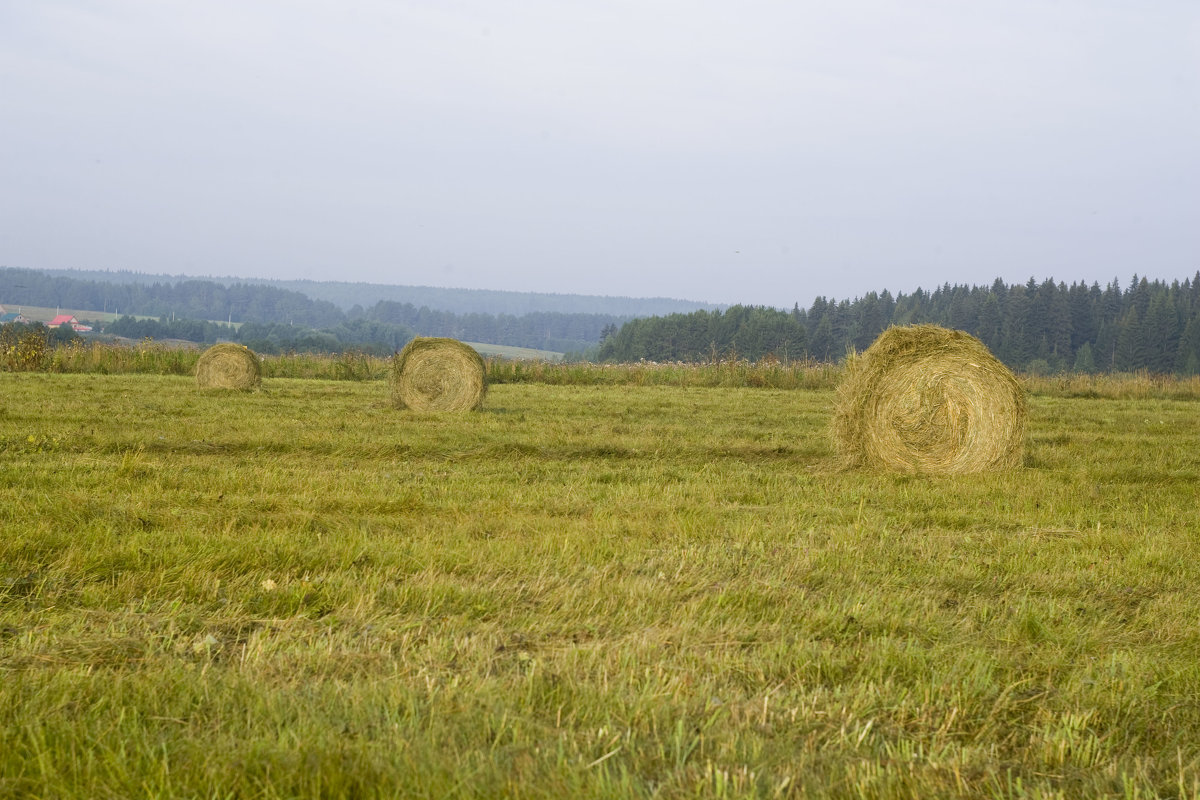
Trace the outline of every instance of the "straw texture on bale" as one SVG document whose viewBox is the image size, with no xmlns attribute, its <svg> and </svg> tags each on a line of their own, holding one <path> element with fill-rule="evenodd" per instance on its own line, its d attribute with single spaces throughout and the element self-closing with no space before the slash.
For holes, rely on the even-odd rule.
<svg viewBox="0 0 1200 800">
<path fill-rule="evenodd" d="M 261 383 L 261 363 L 257 355 L 243 345 L 232 343 L 220 343 L 211 347 L 201 354 L 196 367 L 196 378 L 198 387 L 202 389 L 226 389 L 246 391 L 258 388 Z"/>
<path fill-rule="evenodd" d="M 392 403 L 398 408 L 422 412 L 465 411 L 477 409 L 482 405 L 486 391 L 485 366 L 480 354 L 469 346 L 455 339 L 435 337 L 419 337 L 411 340 L 394 359 L 391 387 Z"/>
<path fill-rule="evenodd" d="M 864 353 L 851 359 L 838 390 L 832 431 L 839 454 L 846 466 L 921 473 L 952 474 L 1005 470 L 1020 465 L 1023 455 L 1027 411 L 1025 393 L 1013 374 L 976 338 L 967 333 L 929 324 L 888 328 Z"/>
</svg>

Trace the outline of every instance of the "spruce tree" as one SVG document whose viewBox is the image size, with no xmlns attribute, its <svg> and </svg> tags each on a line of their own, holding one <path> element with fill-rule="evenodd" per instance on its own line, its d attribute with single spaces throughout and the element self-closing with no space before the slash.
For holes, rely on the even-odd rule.
<svg viewBox="0 0 1200 800">
<path fill-rule="evenodd" d="M 975 335 L 994 353 L 1000 348 L 1001 338 L 1000 340 L 1002 322 L 1000 306 L 998 298 L 994 292 L 988 292 L 984 298 L 978 314 L 977 329 Z"/>
<path fill-rule="evenodd" d="M 1200 313 L 1196 313 L 1189 319 L 1181 334 L 1178 349 L 1176 355 L 1175 370 L 1184 375 L 1195 375 L 1200 374 Z"/>
<path fill-rule="evenodd" d="M 1145 326 L 1136 308 L 1131 306 L 1118 325 L 1118 329 L 1114 361 L 1114 368 L 1118 371 L 1127 372 L 1145 367 Z"/>
<path fill-rule="evenodd" d="M 1075 372 L 1087 374 L 1091 374 L 1096 372 L 1096 365 L 1091 344 L 1088 342 L 1084 342 L 1077 351 L 1073 368 Z"/>
</svg>

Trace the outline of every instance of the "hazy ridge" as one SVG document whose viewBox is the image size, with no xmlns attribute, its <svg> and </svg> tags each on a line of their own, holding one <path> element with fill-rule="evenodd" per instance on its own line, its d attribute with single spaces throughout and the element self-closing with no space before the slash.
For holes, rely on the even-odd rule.
<svg viewBox="0 0 1200 800">
<path fill-rule="evenodd" d="M 725 307 L 717 304 L 662 297 L 644 298 L 399 285 L 360 282 L 268 279 L 255 278 L 154 274 L 119 270 L 42 269 L 44 274 L 121 284 L 172 284 L 187 281 L 209 281 L 227 286 L 237 284 L 262 285 L 301 293 L 312 299 L 330 302 L 347 311 L 357 305 L 367 309 L 381 301 L 391 301 L 461 314 L 473 313 L 521 315 L 542 312 L 600 314 L 626 317 L 653 316 Z"/>
</svg>

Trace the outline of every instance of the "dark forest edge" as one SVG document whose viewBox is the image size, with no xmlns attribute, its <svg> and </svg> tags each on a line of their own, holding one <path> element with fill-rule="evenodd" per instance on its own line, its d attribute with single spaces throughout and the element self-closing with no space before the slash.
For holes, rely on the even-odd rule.
<svg viewBox="0 0 1200 800">
<path fill-rule="evenodd" d="M 1013 370 L 1036 374 L 1127 372 L 1200 375 L 1200 276 L 1170 283 L 1134 276 L 1124 290 L 1116 279 L 1107 285 L 1046 281 L 1008 285 L 998 279 L 989 287 L 944 285 L 930 292 L 919 289 L 910 294 L 870 293 L 852 301 L 817 298 L 808 310 L 742 306 L 631 319 L 598 314 L 533 313 L 524 315 L 458 314 L 387 300 L 346 313 L 332 304 L 273 287 L 185 281 L 169 285 L 122 285 L 57 277 L 30 270 L 0 269 L 0 303 L 115 309 L 113 291 L 144 314 L 160 314 L 157 320 L 126 316 L 106 324 L 105 332 L 133 339 L 181 339 L 205 345 L 221 340 L 240 341 L 260 353 L 359 351 L 373 356 L 392 353 L 416 334 L 571 353 L 574 360 L 625 362 L 807 361 L 836 362 L 852 351 L 862 351 L 888 326 L 931 322 L 972 333 Z M 240 325 L 206 321 L 223 308 L 236 309 Z"/>
<path fill-rule="evenodd" d="M 865 350 L 888 326 L 931 323 L 969 332 L 980 339 L 997 357 L 1014 370 L 1036 374 L 1120 372 L 1146 371 L 1159 374 L 1200 375 L 1200 274 L 1169 284 L 1135 276 L 1124 291 L 1116 279 L 1107 286 L 1045 282 L 1008 285 L 997 279 L 990 287 L 944 286 L 929 293 L 919 289 L 911 294 L 870 293 L 854 301 L 817 299 L 808 310 L 795 306 L 791 312 L 735 306 L 723 312 L 702 311 L 630 321 L 604 340 L 598 352 L 599 360 L 701 361 L 733 354 L 752 360 L 770 356 L 778 359 L 807 358 L 825 362 L 839 360 L 848 352 Z"/>
</svg>

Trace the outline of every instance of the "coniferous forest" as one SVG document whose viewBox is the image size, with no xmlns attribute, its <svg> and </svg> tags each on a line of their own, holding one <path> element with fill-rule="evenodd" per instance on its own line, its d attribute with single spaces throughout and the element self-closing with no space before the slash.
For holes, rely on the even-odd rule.
<svg viewBox="0 0 1200 800">
<path fill-rule="evenodd" d="M 724 311 L 703 311 L 630 321 L 605 339 L 599 350 L 600 360 L 696 360 L 735 356 L 756 360 L 766 356 L 833 361 L 852 349 L 862 351 L 890 325 L 932 323 L 966 331 L 981 339 L 1010 368 L 1034 372 L 1078 371 L 1082 372 L 1146 370 L 1157 373 L 1200 374 L 1200 272 L 1189 279 L 1167 283 L 1135 276 L 1124 289 L 1116 279 L 1106 285 L 1046 281 L 1009 285 L 998 279 L 990 286 L 951 286 L 899 295 L 874 291 L 852 301 L 817 298 L 808 310 L 795 306 L 790 312 L 736 306 Z"/>
</svg>

